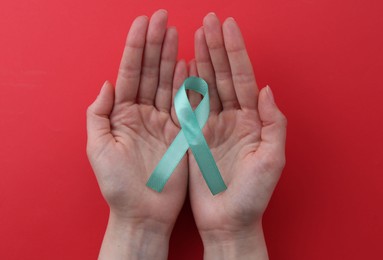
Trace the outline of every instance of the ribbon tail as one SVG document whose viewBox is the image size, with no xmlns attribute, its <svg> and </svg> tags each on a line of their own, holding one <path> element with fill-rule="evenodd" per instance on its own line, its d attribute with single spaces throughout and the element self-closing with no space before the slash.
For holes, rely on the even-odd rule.
<svg viewBox="0 0 383 260">
<path fill-rule="evenodd" d="M 216 164 L 213 156 L 204 138 L 201 143 L 196 146 L 192 146 L 191 149 L 194 156 L 204 178 L 212 194 L 215 195 L 227 189 L 227 188 Z"/>
<path fill-rule="evenodd" d="M 160 161 L 157 165 L 146 184 L 150 188 L 158 192 L 162 191 L 166 183 L 177 166 L 184 156 L 187 151 L 189 146 L 181 129 L 180 131 L 167 150 Z"/>
</svg>

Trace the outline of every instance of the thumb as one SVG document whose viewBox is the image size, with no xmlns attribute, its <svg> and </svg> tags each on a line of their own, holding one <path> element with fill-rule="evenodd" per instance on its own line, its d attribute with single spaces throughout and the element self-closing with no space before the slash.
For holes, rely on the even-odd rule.
<svg viewBox="0 0 383 260">
<path fill-rule="evenodd" d="M 106 81 L 102 87 L 99 94 L 94 102 L 88 107 L 87 112 L 87 127 L 88 139 L 90 140 L 104 135 L 110 133 L 110 123 L 109 116 L 112 111 L 114 102 L 114 89 L 110 82 Z"/>
<path fill-rule="evenodd" d="M 287 122 L 286 118 L 276 105 L 272 92 L 269 86 L 267 86 L 261 90 L 259 94 L 258 107 L 259 115 L 262 122 L 261 137 L 261 144 L 259 148 L 259 153 L 264 157 L 264 161 L 272 168 L 278 167 L 279 168 L 283 168 L 285 163 L 285 152 L 286 130 Z"/>
</svg>

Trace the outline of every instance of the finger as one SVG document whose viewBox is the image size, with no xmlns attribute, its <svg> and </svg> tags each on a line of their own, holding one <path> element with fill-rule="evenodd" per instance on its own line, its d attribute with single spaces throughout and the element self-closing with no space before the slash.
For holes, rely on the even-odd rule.
<svg viewBox="0 0 383 260">
<path fill-rule="evenodd" d="M 94 102 L 88 107 L 87 114 L 87 126 L 88 140 L 94 140 L 102 136 L 109 135 L 111 131 L 110 124 L 109 116 L 112 111 L 114 102 L 114 89 L 112 85 L 107 81 L 106 81 L 101 89 L 99 94 Z"/>
<path fill-rule="evenodd" d="M 204 31 L 209 52 L 215 73 L 215 77 L 218 91 L 221 102 L 223 109 L 238 108 L 239 106 L 235 92 L 233 84 L 231 71 L 229 62 L 226 50 L 224 44 L 221 25 L 219 19 L 214 13 L 209 13 L 204 19 L 203 25 Z"/>
<path fill-rule="evenodd" d="M 189 101 L 193 109 L 194 109 L 197 107 L 201 100 L 201 95 L 198 93 L 192 90 L 188 90 L 188 95 Z M 198 76 L 196 64 L 196 62 L 194 59 L 189 62 L 189 76 L 193 76 L 197 77 Z"/>
<path fill-rule="evenodd" d="M 199 77 L 203 78 L 208 84 L 209 89 L 210 105 L 210 110 L 213 112 L 221 112 L 222 108 L 221 102 L 218 93 L 215 77 L 213 66 L 211 61 L 208 47 L 206 41 L 203 28 L 202 27 L 196 31 L 195 36 L 195 50 L 196 64 Z"/>
<path fill-rule="evenodd" d="M 242 109 L 243 108 L 256 109 L 257 107 L 257 101 L 258 89 L 255 78 L 252 65 L 249 57 L 247 53 L 243 37 L 237 24 L 233 18 L 228 18 L 223 25 L 223 31 L 225 46 L 228 56 L 230 64 L 234 86 L 234 87 L 238 101 Z"/>
<path fill-rule="evenodd" d="M 145 48 L 140 83 L 138 91 L 137 101 L 142 104 L 153 105 L 157 89 L 159 76 L 160 64 L 161 52 L 165 34 L 166 30 L 168 16 L 167 15 L 167 11 L 163 10 L 159 10 L 153 14 L 150 21 L 146 38 Z"/>
<path fill-rule="evenodd" d="M 117 79 L 116 84 L 115 103 L 131 102 L 135 102 L 140 79 L 143 50 L 144 51 L 146 33 L 148 25 L 148 18 L 145 16 L 140 16 L 135 19 L 129 31 L 121 61 Z"/>
<path fill-rule="evenodd" d="M 196 64 L 196 60 L 194 59 L 190 61 L 188 65 L 189 76 L 199 77 L 198 76 L 198 74 Z"/>
<path fill-rule="evenodd" d="M 174 98 L 177 92 L 185 80 L 188 76 L 187 65 L 185 61 L 181 60 L 177 62 L 175 70 L 173 84 L 172 97 L 172 101 L 171 114 L 173 122 L 179 127 L 179 122 L 176 115 L 174 107 Z"/>
<path fill-rule="evenodd" d="M 160 77 L 155 99 L 155 105 L 159 111 L 170 112 L 172 96 L 172 87 L 174 72 L 175 67 L 176 63 L 178 48 L 178 34 L 176 28 L 172 27 L 167 29 L 164 41 L 163 46 L 160 65 Z"/>
<path fill-rule="evenodd" d="M 258 105 L 259 115 L 262 122 L 261 137 L 261 143 L 259 148 L 257 152 L 263 159 L 259 161 L 265 162 L 267 168 L 272 167 L 283 168 L 285 161 L 285 152 L 286 130 L 287 122 L 286 118 L 278 108 L 275 103 L 273 95 L 271 89 L 267 86 L 260 91 L 259 96 Z"/>
</svg>

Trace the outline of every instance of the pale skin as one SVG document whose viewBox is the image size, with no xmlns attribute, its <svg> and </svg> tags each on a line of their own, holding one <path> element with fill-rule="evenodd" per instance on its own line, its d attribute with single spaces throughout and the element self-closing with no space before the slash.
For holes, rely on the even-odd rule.
<svg viewBox="0 0 383 260">
<path fill-rule="evenodd" d="M 88 136 L 87 153 L 101 190 L 110 208 L 109 221 L 98 259 L 167 259 L 170 234 L 184 202 L 188 185 L 193 214 L 204 245 L 204 259 L 268 259 L 262 228 L 262 217 L 285 163 L 286 119 L 276 105 L 270 88 L 266 87 L 259 91 L 240 30 L 233 18 L 227 18 L 222 25 L 216 15 L 211 13 L 204 18 L 203 26 L 195 32 L 195 59 L 187 65 L 183 60 L 177 62 L 178 35 L 175 27 L 167 27 L 167 11 L 159 10 L 149 18 L 142 16 L 135 19 L 129 31 L 115 87 L 106 81 L 97 98 L 87 111 L 87 124 Z M 191 153 L 185 156 L 165 186 L 161 193 L 152 190 L 145 185 L 154 168 L 180 129 L 172 104 L 175 93 L 184 80 L 191 75 L 197 75 L 208 81 L 211 111 L 203 132 L 228 189 L 215 196 L 211 194 Z M 201 98 L 196 94 L 190 93 L 190 101 L 195 107 Z"/>
</svg>

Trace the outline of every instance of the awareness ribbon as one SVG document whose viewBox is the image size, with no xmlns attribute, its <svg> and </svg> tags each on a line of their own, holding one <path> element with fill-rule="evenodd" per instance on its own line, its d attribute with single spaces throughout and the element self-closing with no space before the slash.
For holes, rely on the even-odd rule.
<svg viewBox="0 0 383 260">
<path fill-rule="evenodd" d="M 174 101 L 175 110 L 181 127 L 180 131 L 159 162 L 148 180 L 146 185 L 154 190 L 161 192 L 173 172 L 189 148 L 190 148 L 194 156 L 204 178 L 212 194 L 214 195 L 223 191 L 227 188 L 224 182 L 202 132 L 202 129 L 208 118 L 210 109 L 209 102 L 208 85 L 203 79 L 196 77 L 190 77 L 185 80 L 183 84 L 177 92 Z M 194 112 L 189 102 L 187 95 L 186 90 L 192 90 L 200 93 L 203 97 L 200 103 Z"/>
</svg>

